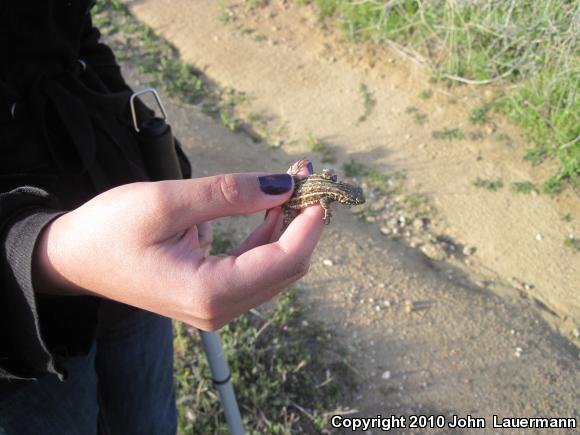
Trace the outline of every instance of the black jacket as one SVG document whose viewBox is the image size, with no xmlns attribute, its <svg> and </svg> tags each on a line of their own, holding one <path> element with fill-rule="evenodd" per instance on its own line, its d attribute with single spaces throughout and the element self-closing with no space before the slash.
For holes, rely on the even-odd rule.
<svg viewBox="0 0 580 435">
<path fill-rule="evenodd" d="M 131 91 L 125 82 L 111 50 L 99 41 L 100 34 L 92 25 L 90 13 L 91 1 L 45 0 L 31 5 L 27 2 L 0 0 L 0 169 L 0 398 L 29 381 L 48 374 L 66 377 L 60 365 L 68 356 L 88 352 L 94 338 L 100 299 L 88 296 L 48 297 L 35 293 L 31 270 L 31 257 L 38 234 L 49 222 L 61 214 L 79 206 L 97 194 L 121 184 L 149 180 L 130 120 L 128 102 Z M 140 116 L 150 116 L 152 112 L 140 105 Z M 181 160 L 182 168 L 189 178 L 187 161 Z"/>
</svg>

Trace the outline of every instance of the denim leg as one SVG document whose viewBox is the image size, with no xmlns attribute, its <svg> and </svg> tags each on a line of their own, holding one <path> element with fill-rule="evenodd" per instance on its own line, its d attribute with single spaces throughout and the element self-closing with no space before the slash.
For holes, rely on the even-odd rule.
<svg viewBox="0 0 580 435">
<path fill-rule="evenodd" d="M 97 417 L 98 413 L 96 379 L 94 368 L 95 346 L 87 356 L 75 357 L 66 361 L 64 365 L 68 373 L 67 381 L 61 382 L 53 375 L 47 375 L 18 390 L 7 398 L 0 402 L 0 435 L 89 435 L 97 433 Z"/>
<path fill-rule="evenodd" d="M 173 377 L 173 343 L 172 324 L 170 319 L 145 311 L 109 302 L 104 302 L 102 309 L 103 316 L 97 340 L 97 352 L 95 363 L 98 380 L 99 422 L 99 433 L 103 434 L 144 435 L 148 434 L 163 435 L 176 433 L 177 423 Z"/>
</svg>

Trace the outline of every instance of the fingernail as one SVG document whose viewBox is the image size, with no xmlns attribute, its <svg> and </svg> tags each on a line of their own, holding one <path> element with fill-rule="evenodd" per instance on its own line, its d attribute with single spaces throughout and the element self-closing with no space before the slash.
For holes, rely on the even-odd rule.
<svg viewBox="0 0 580 435">
<path fill-rule="evenodd" d="M 293 185 L 292 177 L 288 174 L 276 174 L 272 175 L 262 176 L 258 177 L 260 188 L 264 193 L 272 195 L 277 195 L 285 193 L 292 189 Z"/>
<path fill-rule="evenodd" d="M 312 162 L 309 161 L 306 167 L 310 176 L 311 175 L 315 172 L 313 170 L 313 166 Z"/>
</svg>

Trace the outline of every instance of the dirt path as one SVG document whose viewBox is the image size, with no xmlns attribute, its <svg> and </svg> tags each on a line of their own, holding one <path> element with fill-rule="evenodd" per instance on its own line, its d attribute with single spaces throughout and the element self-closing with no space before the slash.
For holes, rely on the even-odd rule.
<svg viewBox="0 0 580 435">
<path fill-rule="evenodd" d="M 433 87 L 433 98 L 421 99 L 418 94 L 429 88 L 428 81 L 412 63 L 392 53 L 364 53 L 362 48 L 336 45 L 336 36 L 323 33 L 312 9 L 280 1 L 262 2 L 265 6 L 250 8 L 252 2 L 230 1 L 145 0 L 132 3 L 132 12 L 177 46 L 183 58 L 202 70 L 223 87 L 229 87 L 245 93 L 249 99 L 237 108 L 250 117 L 266 120 L 271 142 L 284 141 L 284 150 L 294 156 L 311 155 L 307 138 L 311 135 L 331 144 L 338 152 L 338 166 L 351 158 L 386 171 L 405 171 L 411 189 L 426 194 L 439 211 L 440 232 L 462 244 L 474 247 L 477 253 L 467 262 L 455 263 L 477 280 L 499 293 L 518 286 L 559 315 L 554 319 L 568 333 L 580 325 L 580 257 L 563 245 L 566 235 L 580 235 L 580 200 L 570 191 L 554 199 L 512 193 L 509 188 L 512 181 L 535 180 L 548 174 L 534 171 L 522 160 L 524 143 L 514 128 L 500 121 L 478 128 L 468 125 L 466 113 L 480 100 L 474 96 L 461 98 L 457 104 L 450 104 L 447 92 Z M 467 139 L 452 142 L 432 139 L 432 131 L 459 127 Z M 476 177 L 502 180 L 507 187 L 495 193 L 471 185 Z M 427 116 L 425 125 L 417 125 L 412 114 L 405 113 L 413 106 Z M 360 87 L 364 83 L 368 96 L 376 103 L 366 107 Z M 572 222 L 562 222 L 561 215 L 573 216 Z M 511 140 L 497 140 L 499 132 Z"/>
<path fill-rule="evenodd" d="M 361 389 L 354 403 L 347 403 L 362 416 L 413 414 L 475 416 L 487 418 L 489 428 L 493 413 L 502 417 L 579 416 L 578 388 L 580 375 L 577 348 L 552 330 L 525 300 L 513 305 L 491 292 L 471 284 L 464 285 L 459 272 L 451 267 L 443 271 L 435 268 L 422 254 L 397 242 L 378 238 L 373 225 L 361 223 L 348 212 L 337 212 L 314 256 L 310 273 L 300 282 L 301 296 L 311 308 L 310 317 L 323 319 L 352 353 L 360 379 Z M 192 160 L 194 175 L 201 176 L 223 172 L 274 170 L 285 166 L 295 158 L 280 150 L 266 150 L 243 133 L 234 134 L 213 119 L 197 111 L 166 100 L 170 121 Z M 217 229 L 239 241 L 262 219 L 262 214 L 216 222 Z"/>
<path fill-rule="evenodd" d="M 220 84 L 248 93 L 247 111 L 267 115 L 269 130 L 289 140 L 279 149 L 268 148 L 243 134 L 234 134 L 195 110 L 170 104 L 171 122 L 193 159 L 195 175 L 242 171 L 281 170 L 303 155 L 312 156 L 304 142 L 309 132 L 332 142 L 339 150 L 339 163 L 351 157 L 391 170 L 405 169 L 412 187 L 429 194 L 437 206 L 445 233 L 478 249 L 468 267 L 463 263 L 435 264 L 418 251 L 382 236 L 377 226 L 362 222 L 347 212 L 338 213 L 318 248 L 310 274 L 301 282 L 303 296 L 310 304 L 313 316 L 324 319 L 356 355 L 362 382 L 360 396 L 353 405 L 364 416 L 411 413 L 472 415 L 486 417 L 499 416 L 578 416 L 579 356 L 577 348 L 551 330 L 535 308 L 534 298 L 504 299 L 492 291 L 508 290 L 511 276 L 531 285 L 530 293 L 558 311 L 560 318 L 578 319 L 580 261 L 562 246 L 563 235 L 576 230 L 575 223 L 562 223 L 558 213 L 569 213 L 580 220 L 579 204 L 566 194 L 555 200 L 517 196 L 506 191 L 494 192 L 479 191 L 470 185 L 475 176 L 501 178 L 506 182 L 532 178 L 520 161 L 520 150 L 500 145 L 488 135 L 481 140 L 440 143 L 431 139 L 431 130 L 444 126 L 466 128 L 464 105 L 446 107 L 443 94 L 424 101 L 415 97 L 423 88 L 411 85 L 419 73 L 397 66 L 356 66 L 356 56 L 336 55 L 327 48 L 328 38 L 317 31 L 314 17 L 308 8 L 286 10 L 281 1 L 248 14 L 243 3 L 224 2 L 238 17 L 233 24 L 223 15 L 228 12 L 213 1 L 158 0 L 131 3 L 133 12 L 180 48 L 183 57 Z M 232 230 L 240 239 L 259 216 L 218 223 L 222 231 Z M 358 85 L 365 83 L 378 103 L 364 122 L 355 122 L 365 112 Z M 428 128 L 415 125 L 404 110 L 412 105 L 429 114 Z M 517 134 L 500 124 L 499 128 L 517 139 Z"/>
</svg>

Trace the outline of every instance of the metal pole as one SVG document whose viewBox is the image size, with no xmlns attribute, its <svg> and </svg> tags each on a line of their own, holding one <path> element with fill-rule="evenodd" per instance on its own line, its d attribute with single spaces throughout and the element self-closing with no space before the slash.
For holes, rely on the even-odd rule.
<svg viewBox="0 0 580 435">
<path fill-rule="evenodd" d="M 231 380 L 231 374 L 224 354 L 219 335 L 217 332 L 210 332 L 200 331 L 203 346 L 212 374 L 212 379 L 215 386 L 219 393 L 227 424 L 231 435 L 244 435 L 244 429 L 242 420 Z"/>
<path fill-rule="evenodd" d="M 130 99 L 130 106 L 135 130 L 138 134 L 141 150 L 150 176 L 153 181 L 171 179 L 179 179 L 183 178 L 176 153 L 174 140 L 169 126 L 166 122 L 167 114 L 155 89 L 147 88 L 135 92 Z M 219 393 L 227 424 L 232 435 L 244 435 L 243 425 L 233 387 L 230 380 L 231 374 L 222 347 L 218 332 L 208 332 L 200 331 L 203 346 L 212 374 L 213 382 Z M 162 112 L 164 118 L 154 118 L 142 125 L 138 121 L 135 106 L 135 97 L 147 93 L 152 93 Z"/>
</svg>

